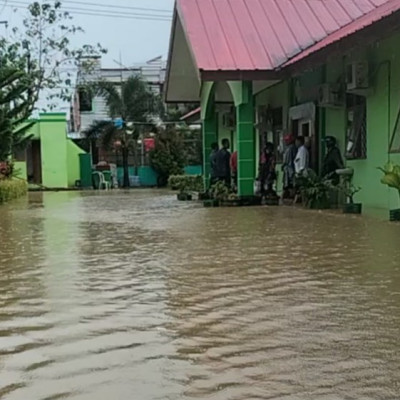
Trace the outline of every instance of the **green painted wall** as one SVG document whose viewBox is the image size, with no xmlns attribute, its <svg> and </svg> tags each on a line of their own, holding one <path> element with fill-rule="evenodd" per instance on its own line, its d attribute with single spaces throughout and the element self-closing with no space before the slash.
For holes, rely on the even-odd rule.
<svg viewBox="0 0 400 400">
<path fill-rule="evenodd" d="M 80 166 L 79 155 L 86 153 L 72 141 L 67 139 L 66 143 L 67 149 L 67 160 L 68 182 L 68 187 L 74 187 L 77 180 L 80 180 Z"/>
<path fill-rule="evenodd" d="M 383 165 L 390 159 L 396 162 L 400 162 L 400 156 L 395 154 L 389 154 L 388 151 L 391 133 L 393 132 L 395 121 L 400 105 L 400 58 L 398 52 L 398 44 L 400 40 L 400 35 L 396 35 L 391 38 L 380 42 L 371 47 L 362 49 L 345 59 L 353 59 L 367 57 L 370 61 L 370 76 L 374 91 L 367 97 L 367 158 L 363 160 L 348 160 L 347 165 L 355 169 L 354 184 L 362 187 L 362 191 L 357 195 L 357 199 L 368 207 L 389 209 L 399 207 L 399 201 L 397 193 L 389 189 L 380 183 L 381 173 L 376 168 Z M 326 109 L 326 133 L 336 136 L 339 140 L 340 146 L 344 153 L 346 143 L 345 109 Z M 328 61 L 327 70 L 328 81 L 333 82 L 344 72 L 344 59 L 337 59 Z M 390 122 L 388 112 L 390 108 Z"/>
<path fill-rule="evenodd" d="M 40 138 L 41 146 L 42 168 L 42 184 L 47 187 L 52 188 L 68 188 L 68 182 L 67 152 L 65 123 L 57 121 L 40 121 Z"/>
<path fill-rule="evenodd" d="M 19 172 L 18 178 L 20 178 L 26 180 L 27 180 L 27 165 L 25 161 L 17 161 L 19 162 L 15 162 L 14 165 L 15 170 Z"/>
<path fill-rule="evenodd" d="M 80 179 L 80 170 L 79 155 L 85 152 L 67 138 L 66 125 L 66 113 L 41 113 L 36 123 L 28 134 L 33 135 L 33 138 L 40 140 L 41 150 L 42 172 L 42 185 L 49 188 L 66 188 L 75 186 L 75 181 Z M 24 169 L 26 176 L 26 162 Z"/>
</svg>

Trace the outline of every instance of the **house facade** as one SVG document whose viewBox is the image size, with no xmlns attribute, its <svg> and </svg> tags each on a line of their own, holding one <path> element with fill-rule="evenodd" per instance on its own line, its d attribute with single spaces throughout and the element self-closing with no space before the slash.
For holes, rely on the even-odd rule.
<svg viewBox="0 0 400 400">
<path fill-rule="evenodd" d="M 77 181 L 80 180 L 80 154 L 86 153 L 67 137 L 67 117 L 66 113 L 42 113 L 36 121 L 36 123 L 28 134 L 33 136 L 26 150 L 16 156 L 16 167 L 20 172 L 22 178 L 26 179 L 29 183 L 43 186 L 50 189 L 65 189 L 75 187 Z"/>
<path fill-rule="evenodd" d="M 390 160 L 400 163 L 400 127 L 399 121 L 400 99 L 400 0 L 301 1 L 257 0 L 223 1 L 177 0 L 173 25 L 167 74 L 166 99 L 171 102 L 196 100 L 196 96 L 201 98 L 201 115 L 203 123 L 204 167 L 208 177 L 208 157 L 211 143 L 226 137 L 230 139 L 233 150 L 238 150 L 238 189 L 241 196 L 253 195 L 253 182 L 257 174 L 260 151 L 267 140 L 274 143 L 279 161 L 283 151 L 283 134 L 290 133 L 307 138 L 311 151 L 311 166 L 318 172 L 321 168 L 325 150 L 323 138 L 329 134 L 337 138 L 347 165 L 354 169 L 354 184 L 363 187 L 357 198 L 368 207 L 387 209 L 398 207 L 398 195 L 379 183 L 381 175 L 377 168 Z"/>
<path fill-rule="evenodd" d="M 104 81 L 112 83 L 118 86 L 123 82 L 133 75 L 137 75 L 141 76 L 155 94 L 162 95 L 165 81 L 166 61 L 160 57 L 150 60 L 146 63 L 138 64 L 128 68 L 122 66 L 118 68 L 103 68 L 101 65 L 101 57 L 94 59 L 93 66 L 89 71 L 82 69 L 78 71 L 77 82 L 77 89 L 74 95 L 71 105 L 71 116 L 70 137 L 75 138 L 81 138 L 83 133 L 92 123 L 96 121 L 109 119 L 109 113 L 104 98 L 97 96 L 92 97 L 85 88 L 85 84 L 93 82 Z"/>
</svg>

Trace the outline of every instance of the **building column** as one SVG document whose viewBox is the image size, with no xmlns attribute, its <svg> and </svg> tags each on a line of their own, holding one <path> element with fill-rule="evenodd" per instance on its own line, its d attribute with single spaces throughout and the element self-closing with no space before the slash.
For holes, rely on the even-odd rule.
<svg viewBox="0 0 400 400">
<path fill-rule="evenodd" d="M 242 102 L 236 106 L 237 118 L 237 139 L 238 161 L 238 196 L 252 196 L 254 193 L 253 185 L 256 172 L 256 165 L 254 122 L 254 109 L 252 89 L 252 82 L 242 82 Z"/>
<path fill-rule="evenodd" d="M 218 123 L 218 119 L 215 110 L 214 106 L 212 106 L 205 117 L 203 121 L 203 165 L 204 181 L 205 189 L 209 188 L 210 178 L 210 161 L 209 161 L 211 150 L 211 144 L 217 141 Z"/>
</svg>

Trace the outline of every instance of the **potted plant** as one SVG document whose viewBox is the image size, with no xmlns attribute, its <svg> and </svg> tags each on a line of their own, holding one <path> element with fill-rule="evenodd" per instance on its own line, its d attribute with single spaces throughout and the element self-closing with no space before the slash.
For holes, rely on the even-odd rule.
<svg viewBox="0 0 400 400">
<path fill-rule="evenodd" d="M 180 201 L 190 201 L 192 200 L 192 196 L 188 187 L 187 181 L 185 178 L 185 176 L 183 176 L 179 178 L 181 179 L 177 179 L 177 185 L 179 192 L 177 195 L 177 199 Z"/>
<path fill-rule="evenodd" d="M 204 202 L 204 206 L 207 207 L 218 207 L 222 201 L 229 199 L 228 198 L 229 194 L 229 189 L 224 182 L 221 181 L 216 183 L 210 188 L 210 195 L 211 199 L 209 200 L 205 200 Z"/>
<path fill-rule="evenodd" d="M 340 188 L 345 196 L 346 196 L 346 202 L 343 207 L 343 213 L 348 214 L 361 214 L 362 212 L 362 204 L 360 203 L 355 203 L 354 201 L 354 197 L 357 193 L 361 191 L 361 188 L 352 184 L 349 184 L 344 186 Z"/>
<path fill-rule="evenodd" d="M 381 180 L 381 183 L 387 185 L 388 187 L 396 189 L 400 196 L 400 165 L 395 165 L 389 161 L 383 168 L 379 168 L 384 174 Z M 400 209 L 390 210 L 390 221 L 400 221 Z"/>
<path fill-rule="evenodd" d="M 309 170 L 306 176 L 304 176 L 297 178 L 299 184 L 302 197 L 304 205 L 308 208 L 313 209 L 329 209 L 330 207 L 329 194 L 332 189 L 332 182 L 328 179 L 319 177 L 313 170 Z"/>
</svg>

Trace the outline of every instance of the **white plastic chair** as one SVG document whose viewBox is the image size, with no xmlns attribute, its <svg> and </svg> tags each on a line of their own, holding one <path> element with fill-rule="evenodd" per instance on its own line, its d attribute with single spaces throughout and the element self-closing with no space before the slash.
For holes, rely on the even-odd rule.
<svg viewBox="0 0 400 400">
<path fill-rule="evenodd" d="M 99 185 L 98 189 L 100 190 L 104 189 L 105 190 L 109 190 L 110 188 L 110 182 L 108 182 L 106 181 L 103 173 L 99 171 L 95 171 L 94 174 L 98 176 L 99 180 Z"/>
</svg>

